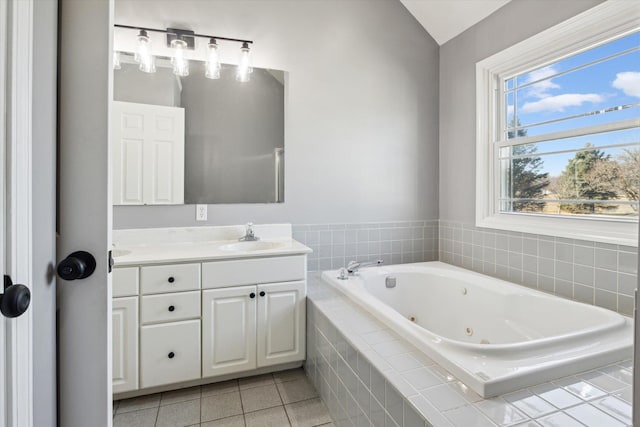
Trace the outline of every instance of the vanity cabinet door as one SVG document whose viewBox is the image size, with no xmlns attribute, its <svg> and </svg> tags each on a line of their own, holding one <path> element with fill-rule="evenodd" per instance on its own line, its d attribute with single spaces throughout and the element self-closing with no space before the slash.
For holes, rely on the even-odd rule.
<svg viewBox="0 0 640 427">
<path fill-rule="evenodd" d="M 126 298 L 114 298 L 112 305 L 112 334 L 113 338 L 112 349 L 112 375 L 113 393 L 119 393 L 138 389 L 138 297 L 128 297 Z"/>
<path fill-rule="evenodd" d="M 202 343 L 203 347 L 202 358 L 202 365 L 203 377 L 208 377 L 256 369 L 256 310 L 257 290 L 255 286 L 237 287 L 202 291 L 202 312 L 203 332 Z"/>
<path fill-rule="evenodd" d="M 305 304 L 306 288 L 304 280 L 295 282 L 260 285 L 257 287 L 258 293 L 257 349 L 258 367 L 268 366 L 278 364 L 302 360 L 305 358 Z"/>
</svg>

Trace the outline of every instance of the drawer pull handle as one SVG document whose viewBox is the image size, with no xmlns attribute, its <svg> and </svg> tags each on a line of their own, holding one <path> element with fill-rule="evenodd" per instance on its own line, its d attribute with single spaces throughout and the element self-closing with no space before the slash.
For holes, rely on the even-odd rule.
<svg viewBox="0 0 640 427">
<path fill-rule="evenodd" d="M 168 311 L 171 312 L 173 312 L 175 309 L 176 308 L 172 305 L 168 307 Z"/>
<path fill-rule="evenodd" d="M 168 280 L 169 283 L 174 283 L 175 279 L 174 277 L 169 277 Z"/>
<path fill-rule="evenodd" d="M 255 298 L 255 293 L 251 292 L 249 296 L 251 297 L 249 298 L 253 298 L 251 299 Z"/>
<path fill-rule="evenodd" d="M 170 359 L 173 359 L 175 356 L 174 352 L 170 352 L 168 355 L 169 360 Z"/>
<path fill-rule="evenodd" d="M 261 297 L 264 297 L 265 296 L 265 292 L 263 291 L 261 291 L 260 294 Z"/>
</svg>

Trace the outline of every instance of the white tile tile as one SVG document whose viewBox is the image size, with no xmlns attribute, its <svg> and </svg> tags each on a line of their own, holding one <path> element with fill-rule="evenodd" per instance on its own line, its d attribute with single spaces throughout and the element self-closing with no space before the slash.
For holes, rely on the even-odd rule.
<svg viewBox="0 0 640 427">
<path fill-rule="evenodd" d="M 402 373 L 403 378 L 417 390 L 421 390 L 438 385 L 443 383 L 440 378 L 436 377 L 431 371 L 426 368 L 419 368 Z"/>
<path fill-rule="evenodd" d="M 598 370 L 628 385 L 632 385 L 633 375 L 631 369 L 624 368 L 618 365 L 611 365 Z"/>
<path fill-rule="evenodd" d="M 376 344 L 372 346 L 375 351 L 383 357 L 389 357 L 400 354 L 412 352 L 410 351 L 414 350 L 408 345 L 404 342 L 400 340 L 395 340 L 393 341 L 383 342 Z"/>
<path fill-rule="evenodd" d="M 452 382 L 457 380 L 457 379 L 454 375 L 447 371 L 443 368 L 437 365 L 432 365 L 434 366 L 429 366 L 428 368 L 435 376 L 439 377 L 442 381 L 443 382 Z"/>
<path fill-rule="evenodd" d="M 529 389 L 531 391 L 556 407 L 562 409 L 582 403 L 582 400 L 578 398 L 578 397 L 562 388 L 556 386 L 552 384 L 545 384 Z"/>
<path fill-rule="evenodd" d="M 407 397 L 412 396 L 418 394 L 418 391 L 410 384 L 399 374 L 394 371 L 389 371 L 385 373 L 387 381 L 393 385 L 401 394 Z"/>
<path fill-rule="evenodd" d="M 463 383 L 459 381 L 455 381 L 448 384 L 448 385 L 462 396 L 467 402 L 472 403 L 478 402 L 484 400 L 481 396 L 476 393 Z"/>
<path fill-rule="evenodd" d="M 540 423 L 539 425 L 536 421 L 530 420 L 516 425 L 510 426 L 511 427 L 540 427 Z"/>
<path fill-rule="evenodd" d="M 584 427 L 584 425 L 568 415 L 564 413 L 560 412 L 538 419 L 537 421 L 541 426 L 546 427 Z"/>
<path fill-rule="evenodd" d="M 625 425 L 614 418 L 592 406 L 589 404 L 584 404 L 565 410 L 565 412 L 584 424 L 589 427 L 625 427 Z"/>
<path fill-rule="evenodd" d="M 495 425 L 476 409 L 472 406 L 467 405 L 445 412 L 445 416 L 457 427 L 494 427 Z"/>
<path fill-rule="evenodd" d="M 412 370 L 423 366 L 423 364 L 414 358 L 411 354 L 407 353 L 408 354 L 402 354 L 390 357 L 387 361 L 391 367 L 397 371 L 402 373 L 406 371 Z"/>
<path fill-rule="evenodd" d="M 632 403 L 633 399 L 633 392 L 632 387 L 628 387 L 626 388 L 613 394 L 615 396 L 619 398 L 628 403 Z"/>
<path fill-rule="evenodd" d="M 479 410 L 495 423 L 501 426 L 525 421 L 527 418 L 522 412 L 502 399 L 496 398 L 494 399 L 489 399 L 478 402 L 475 405 Z"/>
<path fill-rule="evenodd" d="M 435 407 L 441 411 L 446 411 L 460 406 L 464 406 L 467 402 L 462 396 L 447 384 L 441 385 L 424 390 L 420 393 Z"/>
<path fill-rule="evenodd" d="M 596 400 L 592 402 L 592 405 L 596 407 L 626 424 L 632 424 L 632 405 L 613 396 L 609 396 L 605 398 Z"/>
<path fill-rule="evenodd" d="M 606 395 L 606 393 L 593 385 L 577 378 L 571 378 L 555 381 L 553 382 L 574 394 L 584 400 L 590 400 L 595 398 L 602 397 Z"/>
<path fill-rule="evenodd" d="M 519 391 L 521 392 L 512 393 L 504 396 L 504 399 L 523 412 L 527 415 L 533 418 L 539 417 L 550 413 L 556 411 L 556 408 L 552 405 L 538 396 L 534 395 L 528 391 Z"/>
<path fill-rule="evenodd" d="M 616 379 L 608 375 L 602 373 L 598 371 L 592 371 L 584 373 L 577 376 L 582 379 L 604 391 L 609 393 L 621 390 L 627 386 L 627 384 Z"/>
<path fill-rule="evenodd" d="M 423 417 L 430 420 L 431 416 L 435 414 L 439 414 L 440 413 L 432 404 L 427 401 L 425 397 L 421 395 L 410 397 L 409 400 L 417 410 L 421 413 Z"/>
</svg>

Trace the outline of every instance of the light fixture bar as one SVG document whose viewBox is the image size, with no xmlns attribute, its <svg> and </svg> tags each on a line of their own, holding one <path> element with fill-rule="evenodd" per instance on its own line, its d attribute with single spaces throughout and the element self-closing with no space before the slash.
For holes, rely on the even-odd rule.
<svg viewBox="0 0 640 427">
<path fill-rule="evenodd" d="M 154 32 L 168 34 L 176 34 L 170 29 L 159 29 L 136 26 L 123 25 L 119 24 L 114 24 L 114 27 L 130 29 L 139 31 L 142 30 L 149 32 Z M 253 41 L 249 40 L 217 36 L 198 34 L 192 33 L 194 34 L 189 34 L 193 37 L 197 37 L 201 38 L 222 40 L 243 43 L 253 44 Z"/>
</svg>

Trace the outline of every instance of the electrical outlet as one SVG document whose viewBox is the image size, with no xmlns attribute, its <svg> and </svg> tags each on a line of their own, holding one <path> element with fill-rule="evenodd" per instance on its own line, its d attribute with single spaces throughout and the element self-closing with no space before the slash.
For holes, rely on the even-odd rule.
<svg viewBox="0 0 640 427">
<path fill-rule="evenodd" d="M 205 204 L 197 204 L 196 207 L 196 221 L 206 221 L 207 219 L 207 210 L 208 206 Z"/>
</svg>

